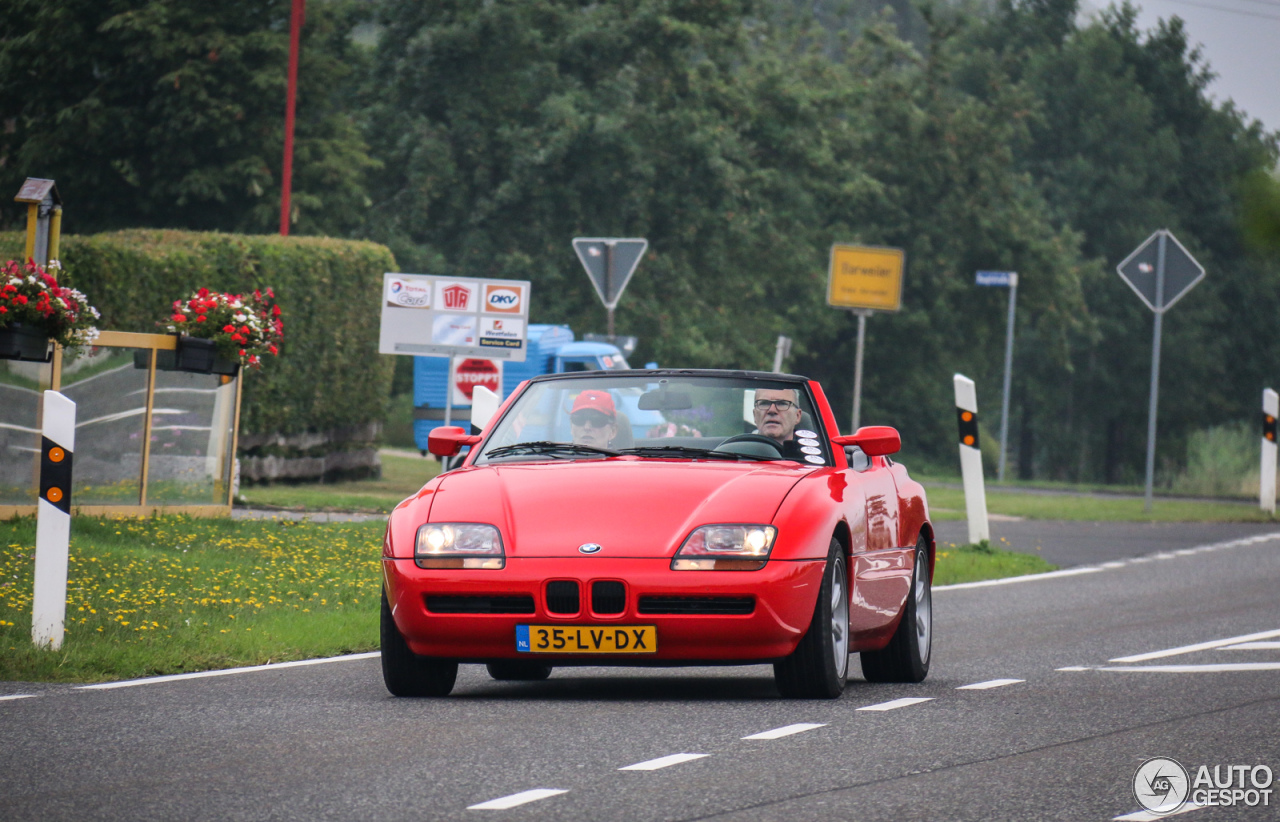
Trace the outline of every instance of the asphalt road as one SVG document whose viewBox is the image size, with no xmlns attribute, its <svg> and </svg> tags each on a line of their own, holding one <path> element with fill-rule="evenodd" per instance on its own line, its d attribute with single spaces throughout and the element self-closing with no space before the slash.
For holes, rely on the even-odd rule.
<svg viewBox="0 0 1280 822">
<path fill-rule="evenodd" d="M 1165 539 L 1160 555 L 1114 560 L 1032 580 L 941 589 L 935 593 L 936 643 L 932 675 L 921 685 L 873 685 L 862 680 L 855 664 L 845 696 L 839 701 L 786 701 L 776 697 L 769 668 L 685 669 L 560 669 L 544 683 L 496 683 L 479 666 L 464 666 L 454 697 L 436 700 L 395 700 L 383 690 L 375 657 L 98 689 L 0 683 L 0 819 L 7 820 L 431 820 L 435 819 L 660 820 L 1110 820 L 1140 810 L 1131 788 L 1135 770 L 1150 757 L 1169 756 L 1188 766 L 1266 765 L 1280 775 L 1280 532 L 1272 537 L 1223 544 L 1233 536 L 1215 529 L 1208 550 Z M 1265 808 L 1201 808 L 1185 816 L 1196 822 L 1280 819 L 1278 788 Z M 467 808 L 539 788 L 545 796 L 503 811 Z M 742 738 L 801 723 L 818 726 L 770 739 Z M 1206 643 L 1216 646 L 1124 662 L 1113 661 Z M 650 770 L 619 770 L 654 760 L 677 763 Z M 1001 679 L 1018 681 L 993 687 L 961 689 Z M 900 698 L 928 701 L 885 707 Z"/>
</svg>

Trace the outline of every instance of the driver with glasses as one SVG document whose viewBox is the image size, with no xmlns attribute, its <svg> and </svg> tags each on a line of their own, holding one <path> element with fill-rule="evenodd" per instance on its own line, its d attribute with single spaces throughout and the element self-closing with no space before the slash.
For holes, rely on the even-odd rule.
<svg viewBox="0 0 1280 822">
<path fill-rule="evenodd" d="M 799 393 L 797 389 L 756 389 L 753 407 L 754 421 L 759 434 L 771 438 L 779 443 L 784 458 L 800 460 L 804 457 L 799 445 L 794 439 L 794 432 L 801 419 L 801 410 L 799 404 Z"/>
<path fill-rule="evenodd" d="M 607 391 L 593 390 L 585 390 L 577 396 L 569 416 L 573 443 L 598 448 L 609 448 L 611 442 L 617 437 L 618 431 L 615 406 L 611 395 Z"/>
</svg>

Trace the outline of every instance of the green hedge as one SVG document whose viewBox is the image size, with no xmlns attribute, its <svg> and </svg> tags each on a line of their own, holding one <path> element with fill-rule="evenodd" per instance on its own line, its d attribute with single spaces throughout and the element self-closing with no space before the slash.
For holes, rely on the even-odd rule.
<svg viewBox="0 0 1280 822">
<path fill-rule="evenodd" d="M 393 358 L 377 354 L 381 275 L 398 269 L 389 249 L 374 243 L 325 238 L 242 235 L 161 230 L 132 230 L 85 236 L 63 236 L 60 260 L 75 286 L 101 311 L 100 329 L 156 333 L 156 322 L 168 316 L 171 303 L 201 287 L 237 293 L 270 286 L 275 290 L 285 324 L 285 339 L 280 354 L 246 377 L 240 428 L 246 435 L 297 434 L 363 427 L 382 420 L 393 374 Z M 24 235 L 4 233 L 0 235 L 0 260 L 21 257 Z"/>
</svg>

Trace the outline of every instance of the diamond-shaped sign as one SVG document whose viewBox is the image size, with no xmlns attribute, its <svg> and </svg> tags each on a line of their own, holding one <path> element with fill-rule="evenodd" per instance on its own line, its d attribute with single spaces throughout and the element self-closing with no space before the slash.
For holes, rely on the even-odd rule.
<svg viewBox="0 0 1280 822">
<path fill-rule="evenodd" d="M 1170 307 L 1205 276 L 1205 270 L 1168 230 L 1159 230 L 1154 233 L 1122 262 L 1117 267 L 1118 273 L 1153 311 L 1161 313 Z M 1163 249 L 1163 272 L 1160 271 Z"/>
<path fill-rule="evenodd" d="M 647 240 L 643 238 L 575 238 L 572 242 L 576 253 L 582 263 L 605 307 L 609 309 L 614 309 L 647 248 Z"/>
</svg>

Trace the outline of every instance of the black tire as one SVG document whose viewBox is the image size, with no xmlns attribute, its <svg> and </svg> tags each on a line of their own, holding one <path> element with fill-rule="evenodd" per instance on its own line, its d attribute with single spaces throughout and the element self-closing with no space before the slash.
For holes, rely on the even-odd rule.
<svg viewBox="0 0 1280 822">
<path fill-rule="evenodd" d="M 849 584 L 846 560 L 842 546 L 834 538 L 830 544 L 828 558 L 810 627 L 792 654 L 774 665 L 776 685 L 783 697 L 798 699 L 834 699 L 840 697 L 844 690 L 848 671 L 849 647 Z"/>
<path fill-rule="evenodd" d="M 381 662 L 384 684 L 392 695 L 399 697 L 447 696 L 453 688 L 456 680 L 458 665 L 456 661 L 418 655 L 411 650 L 395 625 L 384 589 L 381 599 L 380 637 L 381 641 Z"/>
<path fill-rule="evenodd" d="M 501 681 L 539 681 L 546 680 L 553 671 L 553 667 L 536 663 L 519 660 L 504 660 L 490 663 L 486 666 L 489 674 L 493 679 Z"/>
<path fill-rule="evenodd" d="M 860 658 L 865 679 L 872 682 L 897 682 L 918 683 L 926 678 L 929 670 L 932 646 L 932 623 L 931 580 L 927 539 L 922 533 L 916 544 L 912 584 L 900 623 L 888 645 L 882 650 L 861 652 Z"/>
</svg>

